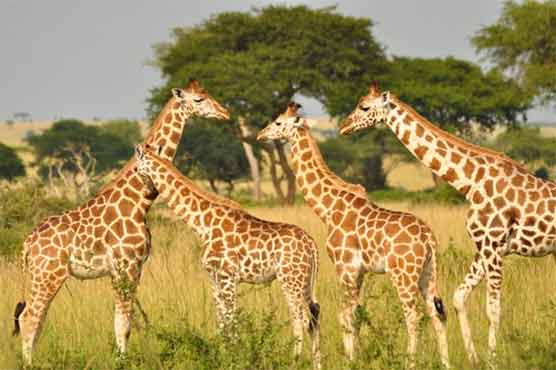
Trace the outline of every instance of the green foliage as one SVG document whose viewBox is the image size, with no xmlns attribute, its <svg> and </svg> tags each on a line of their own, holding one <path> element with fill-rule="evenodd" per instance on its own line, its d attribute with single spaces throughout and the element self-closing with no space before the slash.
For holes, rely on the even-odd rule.
<svg viewBox="0 0 556 370">
<path fill-rule="evenodd" d="M 413 159 L 389 130 L 379 129 L 358 132 L 353 135 L 347 137 L 343 136 L 330 138 L 319 144 L 320 149 L 327 164 L 333 172 L 347 181 L 354 183 L 362 184 L 369 191 L 386 188 L 386 173 L 383 164 L 383 158 L 384 154 L 391 154 L 402 160 L 409 160 Z"/>
<path fill-rule="evenodd" d="M 17 154 L 15 150 L 0 142 L 0 179 L 6 179 L 10 181 L 19 176 L 25 176 L 25 169 L 24 165 L 22 161 Z"/>
<path fill-rule="evenodd" d="M 535 176 L 544 180 L 549 180 L 549 173 L 548 169 L 544 166 L 542 166 L 535 170 L 534 173 Z"/>
<path fill-rule="evenodd" d="M 128 145 L 133 146 L 141 142 L 142 138 L 141 128 L 139 122 L 131 120 L 123 119 L 113 120 L 103 122 L 100 127 L 100 131 L 111 136 L 118 137 L 127 143 Z"/>
<path fill-rule="evenodd" d="M 61 213 L 73 207 L 75 205 L 66 198 L 56 198 L 48 195 L 43 185 L 33 182 L 19 183 L 17 187 L 0 189 L 0 255 L 7 256 L 13 256 L 16 252 L 20 250 L 24 239 L 28 234 L 40 221 L 48 216 Z"/>
<path fill-rule="evenodd" d="M 539 1 L 527 0 L 522 2 L 506 1 L 501 15 L 495 24 L 483 27 L 471 40 L 478 52 L 482 53 L 487 59 L 501 69 L 510 73 L 516 77 L 529 92 L 540 97 L 542 102 L 555 101 L 556 97 L 556 0 Z"/>
<path fill-rule="evenodd" d="M 33 134 L 27 140 L 35 151 L 37 163 L 44 165 L 45 160 L 50 159 L 61 160 L 64 164 L 64 170 L 72 172 L 78 172 L 78 157 L 83 161 L 83 165 L 87 165 L 92 159 L 87 156 L 88 153 L 96 160 L 95 169 L 98 173 L 119 167 L 122 161 L 127 159 L 133 154 L 133 146 L 124 138 L 110 132 L 111 126 L 106 129 L 101 129 L 97 126 L 87 125 L 77 120 L 62 120 L 54 123 L 51 127 L 40 134 Z"/>
<path fill-rule="evenodd" d="M 152 90 L 149 100 L 149 111 L 152 118 L 169 98 L 169 88 L 184 85 L 188 79 L 194 76 L 221 102 L 231 109 L 232 116 L 243 116 L 251 126 L 261 127 L 274 116 L 284 110 L 287 103 L 298 93 L 313 97 L 322 103 L 332 115 L 350 111 L 358 94 L 362 93 L 371 76 L 383 73 L 386 63 L 383 51 L 370 32 L 373 23 L 368 19 L 344 16 L 335 11 L 334 7 L 317 10 L 304 6 L 270 6 L 246 12 L 223 12 L 195 27 L 174 29 L 172 41 L 155 46 L 155 64 L 161 71 L 166 82 L 163 86 Z"/>
<path fill-rule="evenodd" d="M 185 174 L 191 174 L 207 180 L 213 185 L 217 181 L 221 181 L 226 183 L 231 187 L 234 181 L 240 178 L 248 176 L 249 172 L 249 166 L 240 142 L 236 139 L 231 131 L 229 126 L 210 124 L 205 121 L 200 120 L 187 128 L 187 134 L 183 135 L 176 159 L 176 166 Z"/>
<path fill-rule="evenodd" d="M 497 70 L 483 72 L 479 66 L 470 62 L 449 57 L 444 59 L 440 58 L 425 59 L 419 58 L 397 57 L 392 61 L 385 86 L 426 118 L 444 127 L 452 125 L 460 132 L 468 131 L 470 122 L 476 122 L 485 128 L 492 128 L 496 124 L 515 124 L 520 116 L 524 115 L 531 103 L 531 98 L 514 83 Z"/>
<path fill-rule="evenodd" d="M 534 162 L 541 161 L 548 166 L 552 166 L 556 165 L 556 138 L 542 136 L 539 128 L 523 127 L 518 127 L 505 131 L 497 136 L 493 144 L 494 148 L 504 153 L 510 157 L 520 162 L 524 162 L 528 165 L 534 165 Z"/>
<path fill-rule="evenodd" d="M 256 319 L 251 315 L 240 312 L 236 324 L 227 332 L 231 335 L 223 335 L 219 333 L 208 335 L 189 324 L 184 320 L 165 327 L 154 329 L 154 335 L 161 344 L 160 357 L 161 368 L 170 369 L 226 370 L 255 369 L 265 370 L 294 368 L 299 369 L 310 369 L 310 361 L 295 361 L 291 342 L 283 340 L 280 327 L 276 325 L 276 315 L 271 312 L 266 314 L 260 319 Z M 288 324 L 283 322 L 282 326 Z"/>
<path fill-rule="evenodd" d="M 466 202 L 464 196 L 448 184 L 443 183 L 433 188 L 420 191 L 409 191 L 402 189 L 388 189 L 373 191 L 369 194 L 369 198 L 374 201 L 409 201 L 415 204 L 437 203 L 458 205 Z"/>
</svg>

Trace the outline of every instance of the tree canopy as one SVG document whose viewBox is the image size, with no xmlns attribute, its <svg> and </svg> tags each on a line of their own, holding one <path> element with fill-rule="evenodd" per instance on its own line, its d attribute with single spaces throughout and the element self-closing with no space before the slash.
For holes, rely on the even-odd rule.
<svg viewBox="0 0 556 370">
<path fill-rule="evenodd" d="M 91 185 L 100 180 L 100 176 L 108 171 L 119 168 L 123 161 L 131 157 L 133 152 L 133 145 L 126 139 L 107 130 L 94 125 L 85 125 L 80 121 L 69 119 L 55 122 L 49 129 L 39 134 L 35 134 L 26 139 L 35 151 L 35 158 L 41 175 L 48 178 L 52 186 L 54 186 L 54 178 L 61 178 L 67 186 L 73 187 L 76 198 L 90 194 Z"/>
<path fill-rule="evenodd" d="M 556 0 L 537 1 L 527 0 L 522 2 L 506 1 L 501 15 L 495 24 L 484 27 L 471 39 L 477 50 L 485 56 L 487 60 L 516 78 L 524 88 L 540 98 L 540 101 L 546 103 L 550 101 L 556 104 Z"/>
<path fill-rule="evenodd" d="M 25 169 L 24 165 L 22 161 L 17 154 L 15 150 L 0 142 L 0 179 L 6 179 L 10 181 L 19 176 L 25 176 Z"/>
<path fill-rule="evenodd" d="M 313 97 L 322 103 L 332 115 L 339 114 L 338 105 L 347 97 L 353 101 L 353 95 L 363 91 L 369 77 L 383 72 L 386 62 L 382 48 L 375 40 L 370 31 L 372 24 L 370 19 L 344 16 L 336 12 L 334 7 L 315 11 L 305 6 L 270 6 L 247 13 L 237 12 L 221 13 L 192 28 L 178 28 L 173 31 L 173 41 L 155 45 L 155 65 L 159 67 L 166 81 L 164 86 L 152 90 L 149 100 L 151 114 L 158 112 L 169 96 L 169 87 L 183 86 L 190 77 L 195 76 L 220 101 L 231 108 L 233 114 L 242 116 L 251 123 L 260 127 L 275 115 L 281 112 L 296 93 Z"/>
<path fill-rule="evenodd" d="M 156 45 L 154 65 L 160 68 L 165 81 L 163 85 L 152 90 L 149 99 L 149 113 L 151 117 L 157 114 L 169 97 L 171 87 L 182 86 L 192 77 L 198 78 L 214 97 L 228 107 L 233 117 L 244 119 L 247 125 L 260 129 L 277 114 L 281 113 L 297 93 L 317 99 L 331 115 L 336 115 L 347 112 L 345 100 L 355 105 L 358 93 L 364 93 L 366 85 L 373 75 L 381 74 L 386 67 L 387 62 L 382 48 L 375 40 L 371 32 L 372 23 L 369 19 L 344 16 L 335 11 L 334 7 L 316 10 L 303 6 L 270 6 L 245 13 L 239 12 L 223 12 L 192 28 L 178 28 L 173 31 L 172 41 Z M 270 159 L 270 171 L 277 195 L 281 197 L 280 180 L 277 174 L 282 172 L 287 180 L 287 195 L 284 200 L 292 202 L 295 194 L 295 179 L 286 159 L 283 146 L 275 142 L 275 145 L 262 145 Z"/>
<path fill-rule="evenodd" d="M 187 128 L 187 135 L 183 135 L 180 146 L 184 149 L 178 153 L 176 160 L 176 165 L 184 173 L 193 177 L 197 176 L 208 180 L 213 190 L 217 192 L 216 181 L 226 182 L 229 192 L 233 187 L 233 182 L 238 179 L 243 177 L 247 177 L 249 173 L 249 168 L 241 144 L 235 137 L 229 128 L 222 125 L 210 124 L 203 120 L 199 120 Z"/>
<path fill-rule="evenodd" d="M 462 132 L 468 129 L 471 122 L 477 123 L 486 128 L 491 128 L 498 124 L 514 124 L 524 116 L 531 103 L 530 96 L 513 81 L 507 78 L 498 70 L 483 72 L 479 66 L 470 62 L 449 57 L 444 59 L 440 58 L 425 59 L 419 58 L 395 57 L 392 62 L 388 74 L 383 77 L 387 80 L 384 85 L 424 116 L 441 126 L 454 126 L 456 130 Z"/>
</svg>

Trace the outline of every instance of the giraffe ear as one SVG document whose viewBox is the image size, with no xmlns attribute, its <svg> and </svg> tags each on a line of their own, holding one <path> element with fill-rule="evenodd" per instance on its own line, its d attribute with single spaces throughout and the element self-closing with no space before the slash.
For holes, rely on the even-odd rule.
<svg viewBox="0 0 556 370">
<path fill-rule="evenodd" d="M 139 160 L 143 159 L 144 155 L 144 150 L 142 146 L 143 145 L 137 144 L 135 147 L 135 155 L 138 160 Z"/>
<path fill-rule="evenodd" d="M 172 93 L 175 98 L 180 99 L 184 99 L 185 95 L 185 91 L 181 89 L 177 88 L 172 88 Z"/>
</svg>

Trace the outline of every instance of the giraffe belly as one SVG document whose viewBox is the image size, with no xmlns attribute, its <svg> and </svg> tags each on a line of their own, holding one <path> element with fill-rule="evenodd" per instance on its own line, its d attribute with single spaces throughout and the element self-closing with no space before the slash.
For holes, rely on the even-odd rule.
<svg viewBox="0 0 556 370">
<path fill-rule="evenodd" d="M 69 262 L 69 267 L 71 275 L 79 279 L 94 279 L 106 276 L 109 274 L 109 270 L 108 265 L 101 260 L 94 259 L 89 262 L 78 259 L 72 256 Z"/>
<path fill-rule="evenodd" d="M 556 235 L 548 234 L 547 233 L 543 234 L 539 233 L 535 234 L 528 233 L 524 233 L 520 231 L 516 235 L 510 242 L 510 247 L 507 254 L 516 254 L 528 257 L 542 257 L 551 254 L 556 253 Z"/>
</svg>

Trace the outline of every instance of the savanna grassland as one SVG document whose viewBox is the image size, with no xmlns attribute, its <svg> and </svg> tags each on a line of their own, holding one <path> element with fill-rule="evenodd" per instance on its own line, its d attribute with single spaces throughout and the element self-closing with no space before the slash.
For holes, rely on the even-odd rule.
<svg viewBox="0 0 556 370">
<path fill-rule="evenodd" d="M 51 307 L 34 359 L 37 367 L 48 369 L 105 369 L 120 368 L 143 369 L 293 369 L 311 367 L 307 339 L 304 358 L 296 364 L 291 358 L 291 333 L 286 305 L 277 282 L 268 287 L 241 285 L 239 304 L 242 310 L 238 326 L 239 338 L 231 344 L 220 339 L 216 333 L 215 316 L 209 281 L 199 262 L 200 245 L 197 238 L 178 220 L 174 219 L 163 206 L 156 206 L 149 217 L 153 238 L 152 256 L 146 265 L 139 291 L 139 299 L 150 320 L 150 326 L 146 328 L 139 314 L 130 341 L 129 358 L 124 362 L 116 362 L 113 332 L 113 295 L 108 279 L 89 281 L 70 280 L 59 293 Z M 334 270 L 323 248 L 326 235 L 323 225 L 305 204 L 290 207 L 250 208 L 250 212 L 265 219 L 290 222 L 303 226 L 316 240 L 320 248 L 321 264 L 317 286 L 317 296 L 321 305 L 323 369 L 399 369 L 403 367 L 406 340 L 405 325 L 397 297 L 386 276 L 367 274 L 361 299 L 365 310 L 358 316 L 362 323 L 360 356 L 358 362 L 348 365 L 343 356 L 340 327 L 336 318 L 340 308 L 341 296 Z M 556 338 L 556 270 L 553 258 L 535 259 L 510 257 L 505 260 L 502 321 L 499 339 L 499 360 L 501 369 L 553 369 L 556 362 L 555 342 Z M 423 218 L 435 231 L 440 241 L 439 260 L 440 290 L 448 311 L 448 329 L 451 360 L 455 369 L 469 369 L 451 300 L 452 293 L 465 274 L 474 250 L 464 230 L 465 206 L 406 203 L 382 203 L 388 208 L 411 211 Z M 0 263 L 0 291 L 4 292 L 0 305 L 0 369 L 18 368 L 20 362 L 20 341 L 11 337 L 13 307 L 20 297 L 21 275 L 14 261 L 5 260 Z M 471 296 L 468 307 L 475 340 L 482 357 L 486 358 L 487 324 L 485 312 L 485 290 L 483 283 Z M 418 354 L 419 369 L 440 368 L 435 338 L 430 323 L 423 318 Z"/>
</svg>

